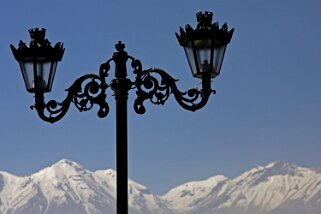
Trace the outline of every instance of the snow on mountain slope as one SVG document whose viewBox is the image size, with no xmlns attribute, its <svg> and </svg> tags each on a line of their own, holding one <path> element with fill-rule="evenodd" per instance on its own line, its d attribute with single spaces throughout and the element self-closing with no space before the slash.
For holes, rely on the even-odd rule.
<svg viewBox="0 0 321 214">
<path fill-rule="evenodd" d="M 149 214 L 153 213 L 162 214 L 170 214 L 173 212 L 168 209 L 167 205 L 160 197 L 155 195 L 148 189 L 146 187 L 131 180 L 129 180 L 128 183 L 129 187 L 128 188 L 129 193 L 128 200 L 130 213 L 135 214 Z M 110 189 L 116 192 L 116 172 L 112 170 L 99 170 L 94 173 L 100 179 L 101 185 L 106 185 L 108 180 L 112 185 Z"/>
<path fill-rule="evenodd" d="M 191 209 L 187 208 L 178 210 L 182 213 L 195 214 L 206 214 L 210 213 L 221 214 L 279 214 L 283 213 L 292 214 L 316 214 L 320 213 L 321 203 L 321 176 L 320 172 L 306 168 L 298 167 L 285 162 L 274 162 L 264 167 L 258 166 L 250 170 L 231 180 L 227 180 L 221 185 L 217 185 L 213 188 L 211 193 L 202 198 L 194 198 L 198 202 L 198 206 Z M 165 194 L 164 200 L 169 200 Z M 181 201 L 177 199 L 177 204 Z"/>
<path fill-rule="evenodd" d="M 16 186 L 17 182 L 19 179 L 19 178 L 15 176 L 5 172 L 0 172 L 0 213 L 4 213 L 5 206 L 6 207 L 9 203 L 10 197 L 9 197 L 14 189 L 10 187 Z"/>
<path fill-rule="evenodd" d="M 61 160 L 55 164 L 27 177 L 15 177 L 7 174 L 4 179 L 0 179 L 0 185 L 4 183 L 5 189 L 0 190 L 0 197 L 1 201 L 0 206 L 1 214 L 44 214 L 59 214 L 63 213 L 74 214 L 98 214 L 115 213 L 115 172 L 111 170 L 92 172 L 86 169 L 74 162 L 66 160 Z M 130 201 L 133 206 L 130 207 L 131 213 L 167 213 L 166 208 L 158 197 L 154 195 L 145 187 L 129 180 L 129 188 L 135 195 L 130 195 Z"/>
<path fill-rule="evenodd" d="M 263 167 L 257 167 L 230 181 L 230 183 L 221 191 L 224 191 L 224 195 L 229 196 L 225 203 L 219 205 L 222 207 L 230 207 L 235 205 L 247 209 L 254 207 L 260 208 L 262 212 L 270 211 L 276 209 L 287 201 L 292 201 L 301 200 L 305 202 L 309 201 L 314 195 L 321 192 L 321 187 L 320 183 L 321 179 L 321 174 L 315 171 L 305 168 L 295 166 L 285 162 L 275 162 Z"/>
<path fill-rule="evenodd" d="M 25 214 L 48 213 L 103 213 L 98 210 L 104 209 L 110 212 L 114 211 L 113 205 L 115 201 L 114 197 L 109 190 L 107 185 L 103 188 L 99 186 L 93 177 L 91 172 L 85 169 L 76 163 L 66 160 L 61 160 L 55 164 L 40 171 L 30 176 L 21 178 L 10 188 L 14 190 L 10 196 L 9 203 L 3 211 L 3 213 L 21 213 Z"/>
<path fill-rule="evenodd" d="M 264 214 L 321 214 L 321 170 L 299 167 L 286 162 L 279 161 L 263 166 L 257 166 L 233 179 L 229 179 L 221 175 L 212 177 L 206 180 L 189 182 L 174 188 L 163 196 L 157 196 L 144 186 L 133 181 L 129 180 L 129 209 L 131 214 Z M 116 172 L 112 170 L 100 170 L 93 172 L 72 161 L 62 160 L 29 176 L 23 177 L 18 177 L 5 172 L 0 172 L 0 214 L 59 214 L 63 213 L 74 214 L 110 214 L 115 213 L 115 186 Z"/>
<path fill-rule="evenodd" d="M 162 197 L 162 198 L 168 202 L 170 207 L 177 212 L 181 210 L 187 211 L 192 209 L 196 207 L 203 202 L 205 198 L 209 197 L 213 190 L 218 186 L 220 186 L 225 183 L 229 179 L 221 175 L 217 175 L 206 180 L 200 181 L 189 182 L 179 186 L 172 189 Z"/>
</svg>

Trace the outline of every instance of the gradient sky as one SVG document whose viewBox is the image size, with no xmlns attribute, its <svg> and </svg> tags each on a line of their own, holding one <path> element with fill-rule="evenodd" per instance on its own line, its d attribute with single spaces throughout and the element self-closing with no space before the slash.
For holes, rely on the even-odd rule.
<svg viewBox="0 0 321 214">
<path fill-rule="evenodd" d="M 1 0 L 0 5 L 0 66 L 1 117 L 0 126 L 0 170 L 19 175 L 28 175 L 63 158 L 74 160 L 90 170 L 115 168 L 115 114 L 114 99 L 109 91 L 108 100 L 111 109 L 108 118 L 98 119 L 95 109 L 85 113 L 79 113 L 73 105 L 64 119 L 55 124 L 49 124 L 40 120 L 36 113 L 28 107 L 34 103 L 32 94 L 26 92 L 20 70 L 9 48 L 10 43 L 16 45 L 22 40 L 29 43 L 28 29 L 35 27 L 47 28 L 47 38 L 53 43 L 62 41 L 66 49 L 63 61 L 59 64 L 52 92 L 46 98 L 61 100 L 65 99 L 65 91 L 77 77 L 87 73 L 97 73 L 100 65 L 114 53 L 114 44 L 120 40 L 124 42 L 128 53 L 142 61 L 144 68 L 157 67 L 164 69 L 174 77 L 180 79 L 178 85 L 183 90 L 199 85 L 199 81 L 192 77 L 184 52 L 177 42 L 175 35 L 179 28 L 187 24 L 196 25 L 195 13 L 199 11 L 213 11 L 215 20 L 221 25 L 225 22 L 236 30 L 226 53 L 221 75 L 211 84 L 218 94 L 212 96 L 204 108 L 194 113 L 182 109 L 172 96 L 164 106 L 146 105 L 147 111 L 144 115 L 137 115 L 132 108 L 135 91 L 129 94 L 129 172 L 130 178 L 145 185 L 158 194 L 162 194 L 178 184 L 193 180 L 204 179 L 219 173 L 232 178 L 258 164 L 262 165 L 277 160 L 284 160 L 302 166 L 316 167 L 321 165 L 321 0 L 249 0 L 239 1 L 233 0 L 162 1 L 158 0 L 120 1 L 95 0 L 91 1 L 67 0 L 46 1 L 42 0 Z"/>
</svg>

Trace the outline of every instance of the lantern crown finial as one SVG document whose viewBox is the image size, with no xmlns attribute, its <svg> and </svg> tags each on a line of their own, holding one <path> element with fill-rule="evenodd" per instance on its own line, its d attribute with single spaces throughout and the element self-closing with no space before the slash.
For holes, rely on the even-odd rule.
<svg viewBox="0 0 321 214">
<path fill-rule="evenodd" d="M 203 13 L 204 12 L 199 12 L 196 14 L 198 25 L 197 23 L 197 27 L 198 29 L 203 28 L 210 28 L 212 24 L 213 14 L 212 12 L 206 11 Z"/>
<path fill-rule="evenodd" d="M 28 30 L 31 38 L 32 40 L 41 41 L 45 40 L 46 29 L 44 28 L 33 28 Z"/>
</svg>

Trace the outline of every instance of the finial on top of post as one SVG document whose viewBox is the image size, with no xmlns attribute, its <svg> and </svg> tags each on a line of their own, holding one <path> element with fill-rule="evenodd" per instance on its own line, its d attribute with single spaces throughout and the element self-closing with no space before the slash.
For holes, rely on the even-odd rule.
<svg viewBox="0 0 321 214">
<path fill-rule="evenodd" d="M 125 47 L 125 44 L 120 41 L 115 45 L 115 49 L 120 52 L 123 51 L 124 51 Z"/>
</svg>

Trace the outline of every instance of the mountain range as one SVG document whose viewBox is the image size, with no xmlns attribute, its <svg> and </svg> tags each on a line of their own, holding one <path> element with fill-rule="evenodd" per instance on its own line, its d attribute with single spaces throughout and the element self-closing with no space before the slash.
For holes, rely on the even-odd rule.
<svg viewBox="0 0 321 214">
<path fill-rule="evenodd" d="M 170 190 L 164 195 L 160 196 L 153 193 L 146 187 L 129 179 L 129 214 L 136 214 L 321 214 L 321 171 L 317 169 L 300 167 L 283 161 L 277 161 L 264 166 L 257 166 L 232 179 L 219 175 L 211 177 L 205 180 L 188 182 Z M 116 172 L 110 169 L 106 170 L 90 171 L 75 162 L 64 159 L 29 176 L 20 177 L 4 172 L 0 172 L 0 214 L 111 214 L 116 213 L 115 206 L 115 184 Z"/>
</svg>

